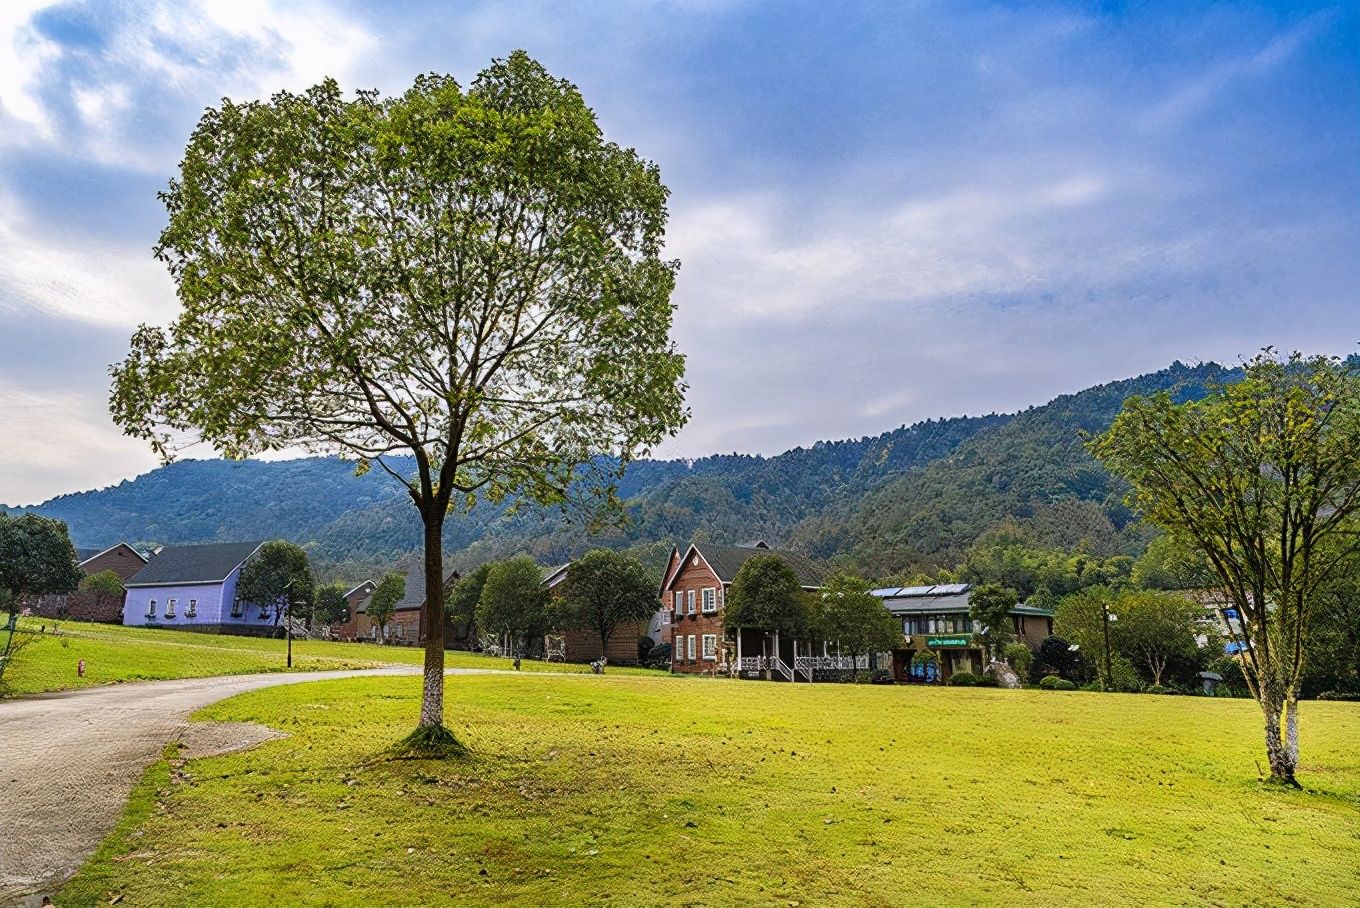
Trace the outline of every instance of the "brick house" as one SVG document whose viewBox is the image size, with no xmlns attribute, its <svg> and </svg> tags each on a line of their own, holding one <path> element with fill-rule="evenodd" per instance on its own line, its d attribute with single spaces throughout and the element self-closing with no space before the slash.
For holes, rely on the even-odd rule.
<svg viewBox="0 0 1360 908">
<path fill-rule="evenodd" d="M 326 631 L 330 638 L 345 641 L 354 641 L 359 637 L 358 619 L 361 608 L 376 588 L 376 581 L 370 580 L 363 581 L 343 594 L 348 607 L 348 616 L 344 621 L 331 624 Z"/>
<path fill-rule="evenodd" d="M 761 541 L 749 546 L 735 546 L 692 543 L 684 550 L 673 548 L 660 590 L 661 613 L 659 625 L 672 647 L 671 668 L 676 673 L 711 674 L 727 671 L 742 655 L 751 656 L 769 655 L 777 661 L 794 655 L 797 644 L 788 637 L 776 640 L 756 629 L 744 629 L 737 639 L 730 641 L 725 633 L 722 615 L 727 592 L 741 565 L 750 557 L 763 554 L 776 554 L 792 568 L 804 590 L 810 592 L 820 589 L 823 573 L 806 557 L 796 553 L 774 550 Z"/>
<path fill-rule="evenodd" d="M 425 582 L 423 568 L 417 567 L 406 572 L 406 586 L 404 596 L 397 603 L 385 628 L 384 641 L 390 644 L 407 645 L 423 645 L 426 636 L 423 614 L 425 599 Z M 348 639 L 378 641 L 379 627 L 368 616 L 366 608 L 376 584 L 372 581 L 365 581 L 374 585 L 365 591 L 365 584 L 361 584 L 348 594 L 356 596 L 356 600 L 352 606 L 353 635 Z M 448 590 L 459 578 L 458 572 L 454 571 L 445 579 L 444 590 Z M 447 636 L 448 626 L 446 622 L 445 627 Z"/>
<path fill-rule="evenodd" d="M 647 622 L 633 621 L 620 624 L 611 634 L 603 651 L 598 634 L 588 629 L 564 629 L 545 634 L 544 647 L 549 659 L 581 663 L 592 662 L 604 655 L 609 664 L 636 664 L 639 660 L 639 639 L 647 633 Z M 570 564 L 544 568 L 544 585 L 554 600 L 565 596 Z"/>
<path fill-rule="evenodd" d="M 112 623 L 121 623 L 125 597 L 110 597 L 77 591 L 67 594 L 41 597 L 33 610 L 40 617 Z M 107 548 L 80 548 L 76 550 L 78 563 L 85 576 L 112 570 L 125 584 L 147 564 L 148 558 L 124 541 Z"/>
</svg>

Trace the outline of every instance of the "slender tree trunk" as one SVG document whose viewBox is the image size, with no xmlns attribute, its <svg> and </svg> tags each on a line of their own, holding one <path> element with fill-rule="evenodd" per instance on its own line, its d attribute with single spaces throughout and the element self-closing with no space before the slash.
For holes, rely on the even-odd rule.
<svg viewBox="0 0 1360 908">
<path fill-rule="evenodd" d="M 419 724 L 420 728 L 443 727 L 444 660 L 444 589 L 442 535 L 443 514 L 423 513 L 424 527 L 424 556 L 425 600 L 422 611 L 426 632 L 422 698 Z"/>
<path fill-rule="evenodd" d="M 1286 732 L 1284 727 L 1295 722 L 1292 709 L 1288 710 L 1290 716 L 1286 717 L 1286 699 L 1278 684 L 1269 680 L 1261 686 L 1261 705 L 1264 717 L 1265 742 L 1272 782 L 1291 786 L 1296 788 L 1300 787 L 1295 778 L 1297 759 L 1296 743 L 1292 748 L 1288 738 L 1296 733 L 1296 728 Z"/>
</svg>

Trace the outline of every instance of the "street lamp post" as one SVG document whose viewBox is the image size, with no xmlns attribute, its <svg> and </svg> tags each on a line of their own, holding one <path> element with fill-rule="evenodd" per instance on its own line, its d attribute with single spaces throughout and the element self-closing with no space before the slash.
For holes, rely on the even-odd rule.
<svg viewBox="0 0 1360 908">
<path fill-rule="evenodd" d="M 286 667 L 291 668 L 293 663 L 292 658 L 291 608 L 291 587 L 294 579 L 290 578 L 285 585 L 284 591 L 285 605 L 285 628 L 287 644 Z"/>
<path fill-rule="evenodd" d="M 1109 632 L 1109 625 L 1112 620 L 1117 620 L 1117 616 L 1113 615 L 1109 612 L 1108 604 L 1103 599 L 1101 603 L 1104 645 L 1105 676 L 1102 685 L 1102 690 L 1108 690 L 1112 685 L 1112 667 L 1111 648 Z"/>
</svg>

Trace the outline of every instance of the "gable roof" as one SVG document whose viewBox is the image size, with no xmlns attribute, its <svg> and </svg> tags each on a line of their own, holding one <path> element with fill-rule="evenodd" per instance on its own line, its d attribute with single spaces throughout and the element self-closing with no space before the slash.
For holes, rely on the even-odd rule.
<svg viewBox="0 0 1360 908">
<path fill-rule="evenodd" d="M 164 547 L 135 575 L 124 586 L 131 587 L 221 583 L 239 567 L 262 545 L 262 541 L 250 541 Z"/>
<path fill-rule="evenodd" d="M 425 578 L 423 567 L 416 567 L 404 573 L 406 577 L 405 594 L 394 606 L 394 612 L 416 610 L 422 609 L 425 599 Z M 449 589 L 453 583 L 459 579 L 459 573 L 455 570 L 450 573 L 445 581 L 445 592 Z M 355 609 L 356 613 L 365 613 L 367 605 L 371 598 L 371 592 Z"/>
<path fill-rule="evenodd" d="M 688 561 L 692 552 L 698 554 L 709 566 L 722 583 L 731 583 L 744 562 L 755 555 L 776 555 L 786 562 L 796 575 L 801 586 L 810 589 L 820 588 L 824 578 L 822 570 L 808 558 L 798 553 L 772 549 L 763 543 L 749 546 L 734 546 L 705 543 L 701 546 L 696 543 L 691 543 L 677 567 Z M 675 574 L 668 574 L 665 581 L 668 586 Z"/>
<path fill-rule="evenodd" d="M 571 563 L 566 563 L 561 565 L 542 567 L 543 583 L 545 587 L 552 588 L 561 582 L 566 579 L 567 573 Z"/>
<path fill-rule="evenodd" d="M 78 564 L 82 565 L 91 560 L 120 548 L 125 548 L 144 563 L 148 562 L 148 557 L 125 542 L 121 541 L 105 548 L 76 548 Z"/>
</svg>

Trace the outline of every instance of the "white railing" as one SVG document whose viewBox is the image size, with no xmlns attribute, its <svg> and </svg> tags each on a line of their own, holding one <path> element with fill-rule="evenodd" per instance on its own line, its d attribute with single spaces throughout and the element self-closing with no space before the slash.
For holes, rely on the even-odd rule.
<svg viewBox="0 0 1360 908">
<path fill-rule="evenodd" d="M 808 671 L 868 670 L 870 666 L 870 660 L 868 656 L 862 655 L 856 658 L 848 656 L 800 656 L 795 659 L 795 668 Z"/>
<path fill-rule="evenodd" d="M 741 672 L 753 671 L 757 672 L 766 670 L 766 660 L 762 657 L 757 656 L 755 657 L 742 657 L 738 662 L 738 671 Z"/>
<path fill-rule="evenodd" d="M 769 659 L 770 668 L 780 674 L 788 681 L 792 682 L 795 678 L 792 670 L 783 660 L 776 656 Z"/>
</svg>

